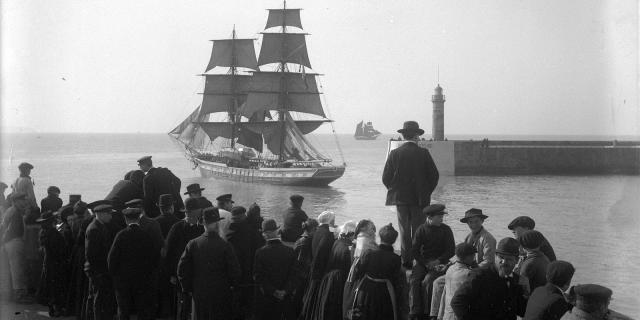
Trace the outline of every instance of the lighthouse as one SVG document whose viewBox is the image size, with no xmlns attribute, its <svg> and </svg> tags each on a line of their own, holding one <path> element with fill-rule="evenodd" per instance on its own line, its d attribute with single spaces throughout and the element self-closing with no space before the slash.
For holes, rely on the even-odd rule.
<svg viewBox="0 0 640 320">
<path fill-rule="evenodd" d="M 433 141 L 444 141 L 444 107 L 445 97 L 442 92 L 442 89 L 439 84 L 438 84 L 434 91 L 434 93 L 432 96 L 433 109 L 432 120 L 432 137 Z"/>
</svg>

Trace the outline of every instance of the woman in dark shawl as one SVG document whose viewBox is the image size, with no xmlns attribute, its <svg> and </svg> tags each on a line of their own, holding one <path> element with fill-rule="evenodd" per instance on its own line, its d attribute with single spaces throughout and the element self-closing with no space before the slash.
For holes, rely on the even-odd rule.
<svg viewBox="0 0 640 320">
<path fill-rule="evenodd" d="M 331 254 L 327 264 L 327 272 L 320 283 L 312 319 L 323 320 L 341 319 L 342 315 L 343 290 L 345 283 L 352 261 L 352 249 L 356 226 L 354 222 L 348 220 L 340 229 L 339 237 L 333 245 Z"/>
<path fill-rule="evenodd" d="M 401 279 L 401 260 L 399 256 L 393 252 L 393 244 L 397 238 L 398 232 L 390 224 L 381 228 L 379 234 L 381 242 L 378 249 L 365 253 L 360 262 L 360 266 L 356 271 L 356 278 L 361 280 L 355 290 L 354 301 L 352 307 L 347 311 L 347 319 L 387 320 L 392 319 L 396 320 L 400 319 L 399 309 L 402 304 L 401 297 L 402 286 Z"/>
</svg>

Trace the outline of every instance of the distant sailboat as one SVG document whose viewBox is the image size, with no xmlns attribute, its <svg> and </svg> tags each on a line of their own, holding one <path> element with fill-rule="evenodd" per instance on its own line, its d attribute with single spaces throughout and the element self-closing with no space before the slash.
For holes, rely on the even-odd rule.
<svg viewBox="0 0 640 320">
<path fill-rule="evenodd" d="M 206 69 L 204 90 L 202 103 L 179 125 L 168 134 L 185 147 L 188 158 L 199 168 L 202 175 L 247 182 L 281 184 L 288 185 L 325 186 L 342 176 L 345 170 L 345 164 L 334 164 L 332 159 L 322 154 L 305 136 L 331 120 L 327 118 L 321 102 L 319 88 L 316 78 L 319 74 L 305 70 L 310 67 L 306 44 L 306 33 L 290 32 L 290 28 L 302 29 L 299 9 L 288 9 L 285 2 L 283 9 L 270 9 L 265 30 L 262 34 L 262 46 L 257 60 L 254 49 L 254 39 L 238 39 L 234 30 L 230 39 L 214 40 L 211 59 Z"/>
<path fill-rule="evenodd" d="M 373 128 L 372 122 L 363 123 L 365 122 L 363 121 L 362 121 L 357 124 L 356 129 L 354 136 L 356 140 L 375 140 L 382 133 L 377 130 Z"/>
</svg>

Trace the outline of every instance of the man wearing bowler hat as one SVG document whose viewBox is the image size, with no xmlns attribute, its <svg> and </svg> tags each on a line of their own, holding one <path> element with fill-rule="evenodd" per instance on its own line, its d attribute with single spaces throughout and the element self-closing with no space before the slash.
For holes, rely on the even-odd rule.
<svg viewBox="0 0 640 320">
<path fill-rule="evenodd" d="M 180 220 L 174 213 L 174 203 L 173 198 L 171 194 L 164 194 L 159 197 L 158 204 L 157 204 L 162 214 L 154 219 L 159 223 L 163 238 L 166 239 L 168 233 L 172 226 Z"/>
<path fill-rule="evenodd" d="M 410 253 L 412 238 L 418 228 L 424 223 L 426 218 L 421 210 L 430 204 L 431 194 L 437 185 L 439 174 L 434 162 L 428 150 L 417 145 L 419 138 L 424 132 L 415 121 L 406 121 L 401 129 L 397 130 L 407 142 L 389 153 L 383 172 L 382 181 L 388 191 L 386 201 L 387 206 L 396 205 L 401 242 L 401 255 L 403 266 L 407 269 L 411 267 L 412 258 Z"/>
<path fill-rule="evenodd" d="M 518 316 L 524 316 L 527 300 L 528 291 L 524 283 L 526 279 L 513 272 L 515 266 L 518 260 L 519 250 L 519 242 L 512 238 L 504 238 L 498 243 L 495 257 L 494 264 L 486 267 L 472 270 L 465 282 L 460 286 L 451 300 L 450 305 L 458 319 L 489 320 L 516 320 Z"/>
<path fill-rule="evenodd" d="M 412 254 L 416 261 L 413 267 L 410 279 L 409 306 L 410 310 L 410 319 L 422 319 L 425 314 L 429 314 L 431 304 L 432 292 L 432 283 L 437 278 L 444 275 L 445 267 L 449 260 L 455 253 L 455 245 L 453 233 L 449 226 L 443 223 L 443 215 L 447 213 L 443 204 L 434 204 L 424 208 L 424 213 L 427 217 L 426 222 L 418 228 L 414 237 L 412 247 Z"/>
<path fill-rule="evenodd" d="M 175 202 L 174 207 L 176 211 L 184 207 L 184 205 L 179 193 L 181 188 L 181 180 L 170 171 L 169 169 L 160 167 L 154 167 L 150 156 L 145 156 L 138 159 L 138 165 L 140 169 L 146 173 L 143 182 L 144 203 L 143 207 L 146 215 L 151 218 L 153 218 L 159 215 L 160 211 L 156 204 L 157 204 L 160 195 L 165 194 L 173 194 Z"/>
<path fill-rule="evenodd" d="M 177 275 L 184 293 L 192 295 L 194 306 L 193 304 L 194 319 L 233 319 L 233 290 L 237 286 L 241 272 L 239 264 L 234 252 L 232 245 L 220 237 L 218 223 L 222 219 L 217 208 L 210 207 L 203 210 L 202 214 L 206 232 L 188 243 L 180 259 L 177 269 Z"/>
<path fill-rule="evenodd" d="M 201 188 L 199 184 L 198 183 L 194 183 L 187 186 L 186 191 L 183 195 L 188 195 L 189 198 L 194 198 L 198 200 L 199 208 L 203 209 L 210 207 L 214 207 L 213 206 L 212 202 L 207 199 L 206 197 L 202 196 L 202 191 L 206 189 L 205 188 Z"/>
</svg>

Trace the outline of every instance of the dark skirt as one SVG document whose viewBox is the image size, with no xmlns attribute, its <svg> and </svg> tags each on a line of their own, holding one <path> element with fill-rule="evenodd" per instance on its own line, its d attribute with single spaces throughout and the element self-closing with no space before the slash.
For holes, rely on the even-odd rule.
<svg viewBox="0 0 640 320">
<path fill-rule="evenodd" d="M 321 320 L 325 320 L 342 319 L 342 313 L 343 293 L 346 279 L 348 275 L 348 271 L 338 269 L 334 269 L 325 275 L 320 283 L 318 290 L 317 297 L 312 319 Z"/>
<path fill-rule="evenodd" d="M 399 319 L 397 312 L 396 295 L 390 281 L 386 279 L 374 279 L 366 275 L 359 284 L 355 291 L 353 306 L 349 311 L 350 319 L 384 320 L 395 319 Z"/>
<path fill-rule="evenodd" d="M 300 320 L 311 320 L 315 311 L 316 306 L 316 302 L 318 294 L 318 289 L 321 281 L 311 279 L 307 288 L 307 289 L 303 298 L 303 305 L 302 310 L 299 317 Z"/>
</svg>

